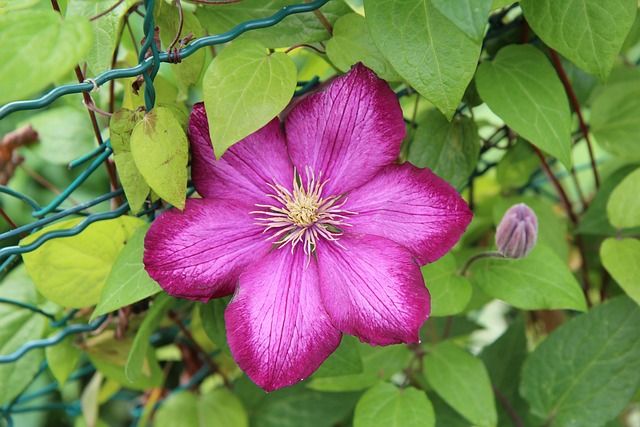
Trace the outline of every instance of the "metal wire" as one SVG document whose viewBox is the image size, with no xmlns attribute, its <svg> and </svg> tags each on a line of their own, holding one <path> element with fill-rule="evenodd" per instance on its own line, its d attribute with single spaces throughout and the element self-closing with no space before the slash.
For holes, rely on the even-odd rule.
<svg viewBox="0 0 640 427">
<path fill-rule="evenodd" d="M 130 208 L 127 203 L 107 212 L 89 213 L 87 209 L 123 195 L 122 188 L 109 192 L 94 199 L 68 208 L 61 208 L 62 204 L 113 154 L 108 140 L 69 164 L 70 170 L 89 164 L 53 201 L 43 206 L 31 197 L 5 186 L 0 186 L 0 193 L 28 205 L 35 221 L 0 234 L 0 281 L 20 262 L 20 255 L 36 249 L 51 239 L 68 237 L 77 235 L 94 222 L 111 219 L 127 214 Z M 85 92 L 90 92 L 112 80 L 140 76 L 144 78 L 144 98 L 147 112 L 154 107 L 156 95 L 153 82 L 162 63 L 171 62 L 169 53 L 159 51 L 154 41 L 154 18 L 152 13 L 146 13 L 143 24 L 145 39 L 138 58 L 139 64 L 133 67 L 107 71 L 93 78 L 87 78 L 83 83 L 69 84 L 56 87 L 37 99 L 16 101 L 0 106 L 0 120 L 15 112 L 44 108 L 63 96 Z M 0 364 L 15 362 L 32 350 L 56 345 L 69 336 L 98 330 L 106 321 L 108 316 L 104 315 L 87 324 L 73 323 L 77 310 L 72 310 L 59 319 L 35 305 L 0 297 L 0 304 L 9 304 L 45 316 L 50 320 L 49 329 L 57 332 L 50 337 L 26 342 L 10 354 L 0 356 Z M 226 33 L 204 37 L 197 39 L 173 55 L 185 59 L 202 48 L 231 41 L 247 31 L 274 26 L 288 16 L 300 13 L 311 12 L 325 5 L 330 0 L 315 0 L 307 3 L 285 6 L 273 15 L 267 18 L 244 22 Z M 0 407 L 0 420 L 4 418 L 9 426 L 15 425 L 11 415 L 39 411 L 63 410 L 70 416 L 77 416 L 82 412 L 79 400 L 70 402 L 22 405 L 60 389 L 58 382 L 53 382 L 37 390 L 20 394 L 11 402 Z M 85 216 L 81 221 L 69 229 L 46 232 L 29 244 L 1 246 L 6 242 L 37 231 L 56 221 L 75 216 Z M 76 380 L 93 372 L 94 368 L 89 364 L 72 374 L 68 380 Z M 296 95 L 304 93 L 317 83 L 319 79 L 315 78 L 307 82 L 300 82 Z M 156 203 L 137 215 L 152 217 L 161 204 Z M 204 368 L 192 378 L 193 385 L 202 380 L 209 372 L 208 368 Z M 49 368 L 45 360 L 36 375 L 30 381 L 28 388 Z M 152 11 L 156 0 L 144 0 L 145 11 Z M 141 414 L 139 409 L 134 409 L 132 415 L 136 420 Z M 174 393 L 189 387 L 191 383 L 175 389 Z M 190 187 L 188 194 L 195 191 Z"/>
</svg>

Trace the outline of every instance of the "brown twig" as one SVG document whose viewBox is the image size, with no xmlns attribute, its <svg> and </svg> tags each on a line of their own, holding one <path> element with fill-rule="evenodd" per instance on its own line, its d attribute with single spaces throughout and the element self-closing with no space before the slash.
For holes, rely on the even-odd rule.
<svg viewBox="0 0 640 427">
<path fill-rule="evenodd" d="M 577 218 L 573 211 L 571 203 L 564 189 L 556 177 L 551 170 L 548 164 L 544 155 L 535 145 L 531 145 L 534 151 L 540 159 L 543 170 L 545 174 L 552 184 L 556 190 L 564 206 L 566 212 L 571 222 L 575 227 L 579 223 Z"/>
<path fill-rule="evenodd" d="M 581 107 L 579 103 L 556 51 L 550 48 L 551 57 L 557 72 L 564 86 L 574 110 L 578 116 L 580 127 L 586 141 L 593 171 L 596 189 L 600 187 L 600 182 L 594 153 L 587 126 L 582 113 Z"/>
<path fill-rule="evenodd" d="M 175 36 L 173 40 L 170 44 L 167 49 L 167 53 L 168 52 L 170 56 L 172 50 L 179 40 L 181 35 L 184 23 L 184 18 L 182 6 L 180 0 L 174 0 L 175 3 L 178 9 L 179 17 L 179 24 L 178 29 Z"/>
<path fill-rule="evenodd" d="M 118 181 L 116 171 L 114 165 L 106 158 L 104 163 L 110 180 L 112 191 L 118 189 Z M 102 145 L 103 142 L 99 126 L 97 120 L 95 112 L 88 108 L 87 110 L 89 114 L 93 129 L 98 145 Z M 75 66 L 74 71 L 79 83 L 82 83 L 86 80 L 79 66 Z M 88 92 L 83 92 L 82 94 L 85 105 L 95 104 Z M 52 8 L 62 15 L 61 10 L 57 1 L 58 0 L 51 0 Z M 122 196 L 118 195 L 113 200 L 120 206 L 123 202 Z"/>
<path fill-rule="evenodd" d="M 313 12 L 316 17 L 321 23 L 325 28 L 332 37 L 333 35 L 333 28 L 331 24 L 321 11 L 317 9 L 313 11 Z"/>
<path fill-rule="evenodd" d="M 177 315 L 175 311 L 171 310 L 168 313 L 169 318 L 174 322 L 185 336 L 190 342 L 195 350 L 200 353 L 204 361 L 204 362 L 208 364 L 212 372 L 220 374 L 224 383 L 227 388 L 232 389 L 232 386 L 229 380 L 217 364 L 201 346 L 197 342 L 193 337 L 191 333 L 184 325 Z"/>
<path fill-rule="evenodd" d="M 525 427 L 521 420 L 517 413 L 511 404 L 508 400 L 500 391 L 496 386 L 492 386 L 493 391 L 495 395 L 501 403 L 513 421 L 516 427 Z"/>
<path fill-rule="evenodd" d="M 104 11 L 93 17 L 88 20 L 90 21 L 94 21 L 116 9 L 118 6 L 124 2 L 124 0 L 118 0 L 116 3 Z"/>
<path fill-rule="evenodd" d="M 287 54 L 294 50 L 295 49 L 299 48 L 304 47 L 311 49 L 321 54 L 325 54 L 327 53 L 319 49 L 312 45 L 303 43 L 301 44 L 297 44 L 292 46 L 287 49 L 284 53 Z"/>
</svg>

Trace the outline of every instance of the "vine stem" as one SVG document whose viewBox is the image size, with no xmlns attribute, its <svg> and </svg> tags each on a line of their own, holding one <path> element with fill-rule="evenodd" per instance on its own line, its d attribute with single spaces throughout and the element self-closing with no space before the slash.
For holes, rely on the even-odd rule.
<svg viewBox="0 0 640 427">
<path fill-rule="evenodd" d="M 109 161 L 109 159 L 105 159 L 105 164 L 111 185 L 111 190 L 113 191 L 119 188 L 117 176 L 114 164 Z M 103 142 L 99 126 L 97 120 L 95 112 L 88 108 L 87 108 L 90 118 L 95 136 L 99 145 L 103 145 Z M 79 65 L 75 66 L 74 71 L 79 83 L 83 83 L 85 79 Z M 85 105 L 92 105 L 94 103 L 91 97 L 86 91 L 82 93 Z M 57 12 L 62 15 L 60 7 L 57 0 L 51 0 L 52 7 Z M 122 196 L 118 195 L 114 199 L 119 206 L 123 203 Z"/>
<path fill-rule="evenodd" d="M 591 140 L 590 140 L 588 128 L 583 116 L 580 105 L 566 73 L 563 67 L 558 54 L 554 49 L 550 49 L 551 57 L 557 72 L 564 86 L 571 103 L 578 117 L 581 130 L 584 136 L 587 145 L 594 177 L 596 189 L 598 189 L 600 185 L 599 175 L 596 163 Z"/>
<path fill-rule="evenodd" d="M 495 395 L 504 407 L 513 421 L 516 427 L 524 427 L 524 425 L 517 413 L 511 404 L 508 400 L 500 391 L 496 386 L 492 386 L 493 391 Z"/>
<path fill-rule="evenodd" d="M 507 258 L 500 253 L 496 251 L 489 251 L 487 252 L 483 252 L 475 255 L 468 259 L 468 260 L 458 275 L 465 276 L 470 266 L 476 261 L 483 258 Z"/>
<path fill-rule="evenodd" d="M 542 167 L 545 174 L 550 181 L 554 187 L 560 198 L 564 206 L 566 212 L 571 222 L 575 226 L 577 226 L 578 220 L 572 208 L 571 203 L 564 189 L 557 178 L 553 173 L 550 168 L 546 160 L 544 155 L 535 145 L 531 145 L 534 151 L 539 158 L 541 162 Z"/>
<path fill-rule="evenodd" d="M 533 149 L 540 159 L 542 167 L 546 175 L 556 190 L 564 206 L 566 212 L 573 226 L 577 227 L 579 222 L 577 217 L 573 210 L 567 195 L 559 181 L 550 168 L 543 154 L 536 146 L 532 145 Z M 588 268 L 585 248 L 582 238 L 579 234 L 575 234 L 575 243 L 579 250 L 582 259 L 581 266 L 583 280 L 583 284 L 582 288 L 588 305 L 590 308 L 592 305 L 589 295 L 590 285 L 590 281 L 588 275 Z"/>
</svg>

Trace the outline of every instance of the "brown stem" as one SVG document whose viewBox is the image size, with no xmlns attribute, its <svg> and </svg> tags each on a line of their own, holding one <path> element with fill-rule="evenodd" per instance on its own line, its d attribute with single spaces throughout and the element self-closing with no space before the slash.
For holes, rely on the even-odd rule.
<svg viewBox="0 0 640 427">
<path fill-rule="evenodd" d="M 232 386 L 229 380 L 217 364 L 201 346 L 197 342 L 193 337 L 191 333 L 184 325 L 177 315 L 175 311 L 171 310 L 168 313 L 169 318 L 174 322 L 185 336 L 190 342 L 194 349 L 203 357 L 204 361 L 210 368 L 212 372 L 220 374 L 226 387 L 232 390 Z"/>
<path fill-rule="evenodd" d="M 116 171 L 114 165 L 106 158 L 104 163 L 108 173 L 112 191 L 118 189 L 118 183 Z M 100 130 L 95 113 L 95 112 L 88 108 L 87 110 L 89 114 L 93 129 L 98 145 L 102 145 L 103 143 Z M 84 83 L 85 78 L 79 66 L 75 66 L 74 71 L 79 83 Z M 87 92 L 82 92 L 83 99 L 85 105 L 95 104 Z M 61 14 L 61 11 L 57 0 L 50 0 L 54 9 Z M 113 199 L 117 205 L 121 205 L 123 202 L 122 196 L 118 195 Z"/>
<path fill-rule="evenodd" d="M 287 49 L 284 53 L 287 54 L 294 50 L 295 49 L 299 48 L 304 47 L 311 49 L 321 54 L 325 54 L 327 53 L 309 44 L 301 43 L 303 44 L 298 44 L 294 45 Z"/>
<path fill-rule="evenodd" d="M 545 174 L 551 182 L 556 190 L 564 206 L 566 212 L 571 222 L 574 226 L 578 226 L 578 219 L 572 209 L 572 207 L 567 195 L 562 186 L 551 170 L 542 152 L 537 147 L 532 145 L 533 149 L 540 159 Z M 579 234 L 575 234 L 575 243 L 578 248 L 582 258 L 581 267 L 583 279 L 583 291 L 589 308 L 592 304 L 589 296 L 590 282 L 588 275 L 588 268 L 585 248 L 582 238 Z"/>
<path fill-rule="evenodd" d="M 207 5 L 219 5 L 230 4 L 239 3 L 243 1 L 244 0 L 228 0 L 224 1 L 204 0 L 190 0 L 190 3 L 193 3 Z"/>
<path fill-rule="evenodd" d="M 107 14 L 114 10 L 121 4 L 125 1 L 123 0 L 118 0 L 116 3 L 104 11 L 93 17 L 88 20 L 92 21 L 96 20 L 99 18 L 106 15 Z"/>
<path fill-rule="evenodd" d="M 556 50 L 550 49 L 551 57 L 557 72 L 564 86 L 571 103 L 579 119 L 580 127 L 586 141 L 593 171 L 596 189 L 600 187 L 600 182 L 594 153 L 587 126 L 582 113 L 580 105 L 574 92 Z"/>
<path fill-rule="evenodd" d="M 547 162 L 543 153 L 535 146 L 531 144 L 531 146 L 540 159 L 541 163 L 543 169 L 545 174 L 552 184 L 556 190 L 564 206 L 566 212 L 571 222 L 576 227 L 579 221 L 573 211 L 571 204 L 566 193 L 564 189 L 556 177 L 551 170 Z"/>
<path fill-rule="evenodd" d="M 495 395 L 501 403 L 513 421 L 516 427 L 524 427 L 524 425 L 517 413 L 511 404 L 508 400 L 500 391 L 496 386 L 492 386 L 493 391 Z"/>
<path fill-rule="evenodd" d="M 174 0 L 178 9 L 179 17 L 179 24 L 177 32 L 173 40 L 170 44 L 167 49 L 167 52 L 170 53 L 180 38 L 182 31 L 184 23 L 184 18 L 182 6 L 180 0 Z"/>
<path fill-rule="evenodd" d="M 0 214 L 12 229 L 14 229 L 18 228 L 17 224 L 12 220 L 2 207 L 0 207 Z M 20 233 L 20 236 L 23 238 L 27 236 L 27 234 L 25 233 Z"/>
<path fill-rule="evenodd" d="M 331 36 L 333 36 L 333 28 L 331 24 L 324 15 L 319 9 L 317 9 L 313 11 L 313 12 L 316 17 L 326 29 Z"/>
</svg>

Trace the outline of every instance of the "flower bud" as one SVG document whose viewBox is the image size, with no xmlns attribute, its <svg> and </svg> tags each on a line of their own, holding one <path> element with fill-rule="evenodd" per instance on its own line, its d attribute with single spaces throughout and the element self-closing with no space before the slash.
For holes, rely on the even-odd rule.
<svg viewBox="0 0 640 427">
<path fill-rule="evenodd" d="M 522 203 L 513 206 L 507 210 L 497 228 L 495 239 L 499 253 L 508 258 L 522 258 L 529 254 L 536 244 L 538 231 L 537 216 L 526 204 Z"/>
</svg>

